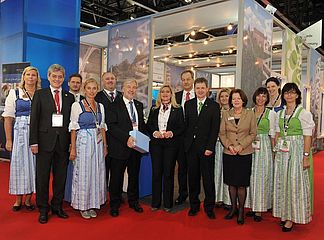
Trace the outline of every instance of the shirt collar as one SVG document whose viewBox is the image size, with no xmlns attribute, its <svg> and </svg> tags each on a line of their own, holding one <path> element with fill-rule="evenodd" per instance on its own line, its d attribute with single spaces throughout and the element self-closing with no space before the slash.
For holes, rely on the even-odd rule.
<svg viewBox="0 0 324 240">
<path fill-rule="evenodd" d="M 130 101 L 132 101 L 134 104 L 134 100 L 132 100 L 134 99 L 130 100 L 128 99 L 123 96 L 123 102 L 124 100 L 125 104 L 129 104 Z"/>
<path fill-rule="evenodd" d="M 199 102 L 202 102 L 203 105 L 207 98 L 206 96 L 203 100 L 199 100 L 197 97 L 197 104 L 199 104 Z"/>
<path fill-rule="evenodd" d="M 59 89 L 53 88 L 50 84 L 50 89 L 52 93 L 56 90 L 58 90 L 60 93 L 62 91 L 62 87 L 58 88 Z"/>
</svg>

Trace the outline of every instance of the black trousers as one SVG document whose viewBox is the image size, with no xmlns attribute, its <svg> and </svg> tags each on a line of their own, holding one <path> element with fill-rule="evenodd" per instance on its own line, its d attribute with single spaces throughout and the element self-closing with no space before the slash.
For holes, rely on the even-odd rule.
<svg viewBox="0 0 324 240">
<path fill-rule="evenodd" d="M 138 202 L 139 198 L 139 175 L 141 160 L 141 154 L 133 149 L 130 156 L 128 159 L 121 159 L 111 158 L 110 169 L 110 181 L 109 185 L 110 191 L 109 190 L 110 198 L 110 205 L 111 209 L 118 209 L 120 206 L 122 198 L 121 193 L 122 195 L 122 189 L 123 185 L 124 173 L 127 166 L 128 180 L 128 185 L 127 190 L 128 202 L 130 206 Z"/>
<path fill-rule="evenodd" d="M 111 158 L 107 155 L 105 158 L 106 175 L 107 188 L 109 191 L 109 186 L 110 170 Z"/>
<path fill-rule="evenodd" d="M 215 157 L 215 153 L 213 153 L 209 156 L 205 156 L 203 152 L 197 148 L 195 142 L 194 142 L 191 147 L 187 153 L 188 167 L 189 191 L 190 207 L 194 209 L 199 209 L 200 205 L 199 195 L 200 193 L 200 180 L 202 176 L 204 190 L 205 194 L 204 206 L 205 212 L 213 209 L 215 205 L 215 182 L 214 177 Z"/>
<path fill-rule="evenodd" d="M 179 197 L 184 199 L 188 197 L 188 170 L 186 154 L 185 154 L 183 141 L 180 142 L 179 149 L 177 158 L 178 166 L 178 179 L 179 193 Z"/>
<path fill-rule="evenodd" d="M 174 171 L 178 150 L 177 146 L 169 144 L 162 143 L 160 144 L 153 144 L 150 146 L 150 150 L 152 162 L 152 201 L 151 206 L 158 208 L 161 206 L 162 192 L 163 188 L 163 202 L 165 208 L 171 208 L 173 204 L 174 182 Z"/>
<path fill-rule="evenodd" d="M 50 210 L 50 206 L 48 202 L 49 198 L 49 187 L 50 173 L 52 168 L 53 174 L 53 179 L 52 183 L 53 195 L 51 202 L 51 209 L 57 210 L 61 208 L 64 195 L 66 176 L 67 172 L 68 160 L 68 151 L 64 151 L 60 146 L 58 139 L 54 149 L 52 152 L 42 151 L 41 148 L 36 156 L 36 203 L 38 208 L 41 213 L 46 213 Z"/>
</svg>

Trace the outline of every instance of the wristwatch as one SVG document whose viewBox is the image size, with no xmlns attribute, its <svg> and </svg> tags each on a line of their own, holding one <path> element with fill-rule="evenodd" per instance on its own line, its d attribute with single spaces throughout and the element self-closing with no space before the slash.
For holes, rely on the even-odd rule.
<svg viewBox="0 0 324 240">
<path fill-rule="evenodd" d="M 307 157 L 308 155 L 309 157 L 309 152 L 304 152 L 303 155 Z"/>
</svg>

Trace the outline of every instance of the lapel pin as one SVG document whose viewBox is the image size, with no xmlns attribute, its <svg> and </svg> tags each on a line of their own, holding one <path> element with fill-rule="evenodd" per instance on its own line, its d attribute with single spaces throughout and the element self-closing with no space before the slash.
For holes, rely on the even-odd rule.
<svg viewBox="0 0 324 240">
<path fill-rule="evenodd" d="M 65 92 L 65 97 L 67 97 L 67 94 Z"/>
</svg>

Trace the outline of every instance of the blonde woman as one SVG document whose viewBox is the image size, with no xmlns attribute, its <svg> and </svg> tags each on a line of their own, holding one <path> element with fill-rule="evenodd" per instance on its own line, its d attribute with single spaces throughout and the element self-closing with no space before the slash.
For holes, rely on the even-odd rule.
<svg viewBox="0 0 324 240">
<path fill-rule="evenodd" d="M 228 190 L 228 186 L 223 182 L 223 150 L 224 148 L 219 138 L 216 143 L 215 152 L 216 156 L 215 157 L 215 183 L 216 203 L 216 207 L 224 207 L 225 209 L 229 209 L 230 201 Z M 229 98 L 230 92 L 231 90 L 227 88 L 222 88 L 219 93 L 217 99 L 218 103 L 220 104 L 221 110 L 221 116 L 224 111 L 230 110 L 229 109 Z"/>
<path fill-rule="evenodd" d="M 24 69 L 19 87 L 16 89 L 11 89 L 7 98 L 6 98 L 4 111 L 2 115 L 4 118 L 4 124 L 6 139 L 6 149 L 12 152 L 10 166 L 10 170 L 9 193 L 15 195 L 16 195 L 16 200 L 12 208 L 13 211 L 19 211 L 22 206 L 23 195 L 26 195 L 24 204 L 27 210 L 31 211 L 35 209 L 35 207 L 31 201 L 32 193 L 35 192 L 35 156 L 33 155 L 29 146 L 29 126 L 31 102 L 35 91 L 41 87 L 41 79 L 38 71 L 35 67 L 29 66 Z M 12 135 L 12 127 L 14 127 L 14 139 Z"/>
<path fill-rule="evenodd" d="M 147 129 L 151 136 L 150 146 L 150 150 L 152 161 L 152 204 L 151 202 L 152 211 L 157 211 L 161 206 L 163 192 L 163 196 L 164 210 L 168 212 L 171 211 L 173 204 L 174 180 L 174 170 L 179 147 L 180 141 L 185 128 L 183 112 L 182 107 L 176 103 L 174 92 L 170 85 L 163 85 L 160 89 L 155 107 L 152 108 L 150 112 L 147 124 Z"/>
<path fill-rule="evenodd" d="M 81 216 L 86 219 L 95 218 L 97 215 L 94 209 L 100 209 L 100 206 L 105 203 L 107 194 L 106 182 L 105 157 L 107 154 L 106 131 L 107 127 L 105 123 L 105 113 L 103 105 L 94 100 L 99 88 L 97 81 L 91 78 L 85 81 L 84 86 L 85 99 L 78 102 L 73 103 L 71 111 L 71 121 L 68 129 L 71 131 L 71 144 L 70 159 L 75 161 L 73 172 L 72 186 L 71 205 L 74 209 L 80 210 Z"/>
</svg>

